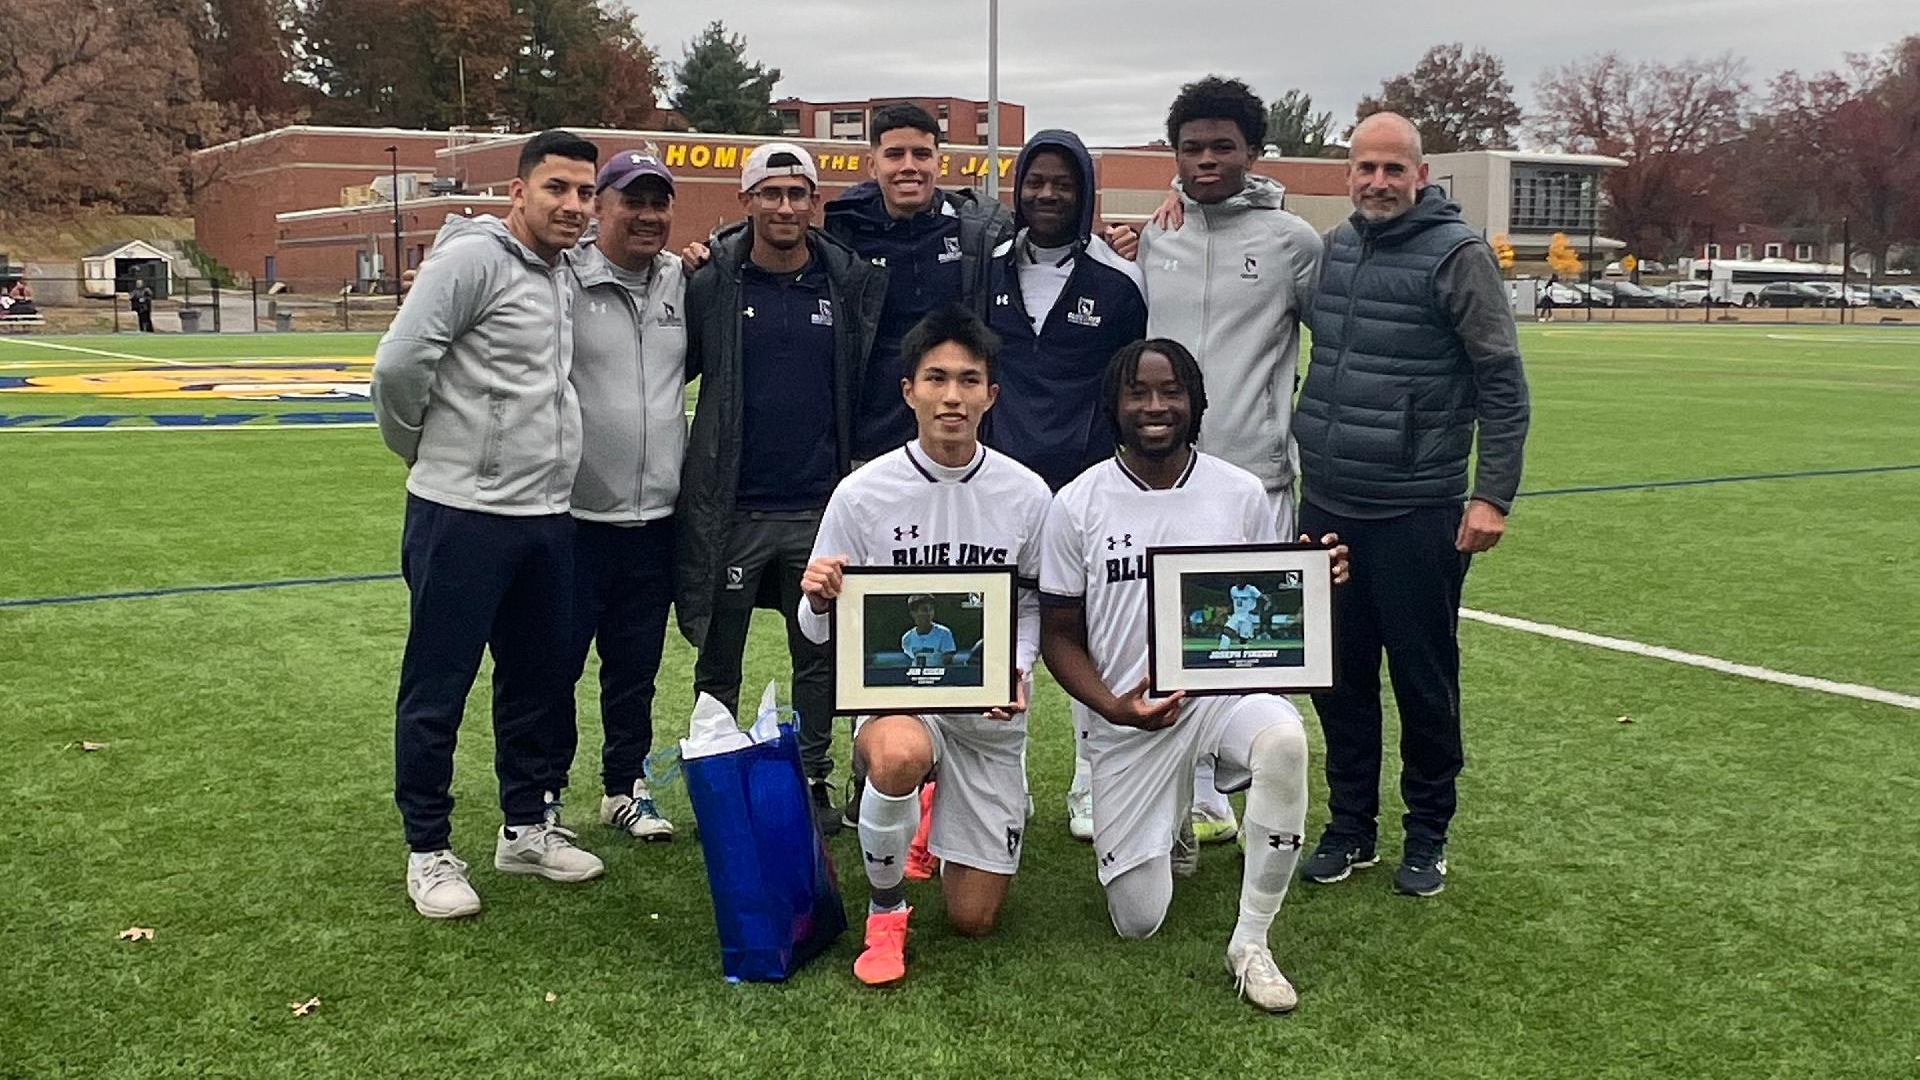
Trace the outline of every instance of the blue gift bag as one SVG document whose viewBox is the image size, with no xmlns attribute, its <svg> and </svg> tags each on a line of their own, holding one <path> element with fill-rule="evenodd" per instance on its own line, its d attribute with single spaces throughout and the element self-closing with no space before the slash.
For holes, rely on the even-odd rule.
<svg viewBox="0 0 1920 1080">
<path fill-rule="evenodd" d="M 694 811 L 714 905 L 724 973 L 729 980 L 782 981 L 832 944 L 847 927 L 837 880 L 809 804 L 794 727 L 782 723 L 779 738 L 731 752 L 686 760 L 681 765 Z"/>
</svg>

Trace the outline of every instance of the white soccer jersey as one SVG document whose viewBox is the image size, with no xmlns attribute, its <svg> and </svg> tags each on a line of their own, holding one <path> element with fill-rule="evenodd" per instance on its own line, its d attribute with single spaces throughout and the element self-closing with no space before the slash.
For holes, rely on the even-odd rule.
<svg viewBox="0 0 1920 1080">
<path fill-rule="evenodd" d="M 943 654 L 951 655 L 959 650 L 949 627 L 936 622 L 924 636 L 916 629 L 910 629 L 902 635 L 900 650 L 909 658 L 917 661 L 930 654 L 935 660 L 928 666 L 938 666 L 938 658 Z"/>
<path fill-rule="evenodd" d="M 1172 489 L 1152 489 L 1126 468 L 1119 456 L 1093 466 L 1058 492 L 1048 516 L 1042 553 L 1040 587 L 1043 599 L 1071 598 L 1084 602 L 1089 652 L 1106 686 L 1118 694 L 1136 685 L 1147 675 L 1149 640 L 1146 550 L 1158 546 L 1276 542 L 1274 511 L 1261 481 L 1250 473 L 1214 456 L 1196 452 L 1185 474 Z"/>
<path fill-rule="evenodd" d="M 1038 652 L 1037 609 L 1031 599 L 1040 571 L 1040 538 L 1052 494 L 1036 474 L 1008 456 L 981 446 L 968 466 L 948 468 L 933 462 L 915 441 L 874 459 L 839 483 L 822 517 L 812 557 L 845 556 L 850 565 L 911 566 L 1014 566 L 1022 597 L 1019 641 L 1014 654 L 1017 667 L 1030 672 Z M 826 642 L 832 628 L 829 615 L 814 614 L 804 597 L 799 606 L 801 629 L 811 641 Z"/>
<path fill-rule="evenodd" d="M 1230 588 L 1229 593 L 1233 603 L 1235 615 L 1251 615 L 1255 610 L 1261 595 L 1257 587 L 1250 585 L 1238 585 Z"/>
</svg>

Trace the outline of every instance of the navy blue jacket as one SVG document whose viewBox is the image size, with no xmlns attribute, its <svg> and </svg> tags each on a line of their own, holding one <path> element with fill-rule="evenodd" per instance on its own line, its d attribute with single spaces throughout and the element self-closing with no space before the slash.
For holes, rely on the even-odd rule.
<svg viewBox="0 0 1920 1080">
<path fill-rule="evenodd" d="M 878 185 L 870 181 L 855 186 L 826 206 L 823 229 L 867 261 L 886 268 L 886 294 L 868 366 L 858 397 L 853 434 L 854 460 L 871 460 L 913 438 L 915 423 L 900 394 L 901 339 L 929 310 L 958 301 L 984 317 L 990 255 L 1012 232 L 1011 220 L 1001 203 L 984 201 L 973 190 L 938 191 L 930 210 L 898 221 L 888 215 Z"/>
<path fill-rule="evenodd" d="M 991 266 L 988 323 L 1003 341 L 998 367 L 1000 396 L 983 421 L 982 440 L 1028 466 L 1056 490 L 1114 451 L 1114 434 L 1102 400 L 1105 372 L 1112 355 L 1122 347 L 1145 336 L 1148 312 L 1138 270 L 1092 234 L 1095 196 L 1093 161 L 1079 138 L 1068 131 L 1048 130 L 1035 134 L 1021 151 L 1015 166 L 1015 192 L 1020 191 L 1032 155 L 1043 148 L 1064 151 L 1080 170 L 1080 217 L 1071 273 L 1052 311 L 1047 313 L 1037 334 L 1023 302 L 1018 263 L 1026 222 L 1016 208 L 1017 238 L 997 249 Z"/>
</svg>

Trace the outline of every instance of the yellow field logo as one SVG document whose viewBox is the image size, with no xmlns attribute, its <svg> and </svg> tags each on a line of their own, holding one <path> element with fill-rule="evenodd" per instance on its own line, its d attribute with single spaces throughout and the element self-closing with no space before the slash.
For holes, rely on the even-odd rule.
<svg viewBox="0 0 1920 1080">
<path fill-rule="evenodd" d="M 0 378 L 0 394 L 78 395 L 117 399 L 218 399 L 260 401 L 368 401 L 370 364 L 312 363 L 300 365 L 210 365 L 136 369 L 90 373 Z"/>
</svg>

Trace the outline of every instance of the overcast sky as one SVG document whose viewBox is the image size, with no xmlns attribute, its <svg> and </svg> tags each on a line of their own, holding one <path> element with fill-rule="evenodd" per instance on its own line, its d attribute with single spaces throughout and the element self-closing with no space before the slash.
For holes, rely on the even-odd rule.
<svg viewBox="0 0 1920 1080">
<path fill-rule="evenodd" d="M 1732 52 L 1747 59 L 1749 78 L 1757 90 L 1782 69 L 1818 70 L 1840 66 L 1848 51 L 1877 51 L 1920 28 L 1920 1 L 1904 0 L 1375 0 L 1371 4 L 1264 0 L 1203 4 L 1182 0 L 1005 0 L 1000 6 L 1000 95 L 1027 107 L 1027 130 L 1068 126 L 1096 145 L 1139 143 L 1161 134 L 1167 105 L 1182 83 L 1210 72 L 1238 75 L 1267 100 L 1298 86 L 1345 124 L 1360 97 L 1410 66 L 1432 44 L 1457 41 L 1501 55 L 1523 110 L 1541 72 L 1597 51 L 1615 50 L 1630 58 L 1670 60 Z M 672 65 L 706 23 L 717 18 L 747 39 L 749 58 L 782 71 L 775 95 L 830 101 L 907 94 L 985 98 L 988 0 L 628 0 L 649 43 Z"/>
</svg>

